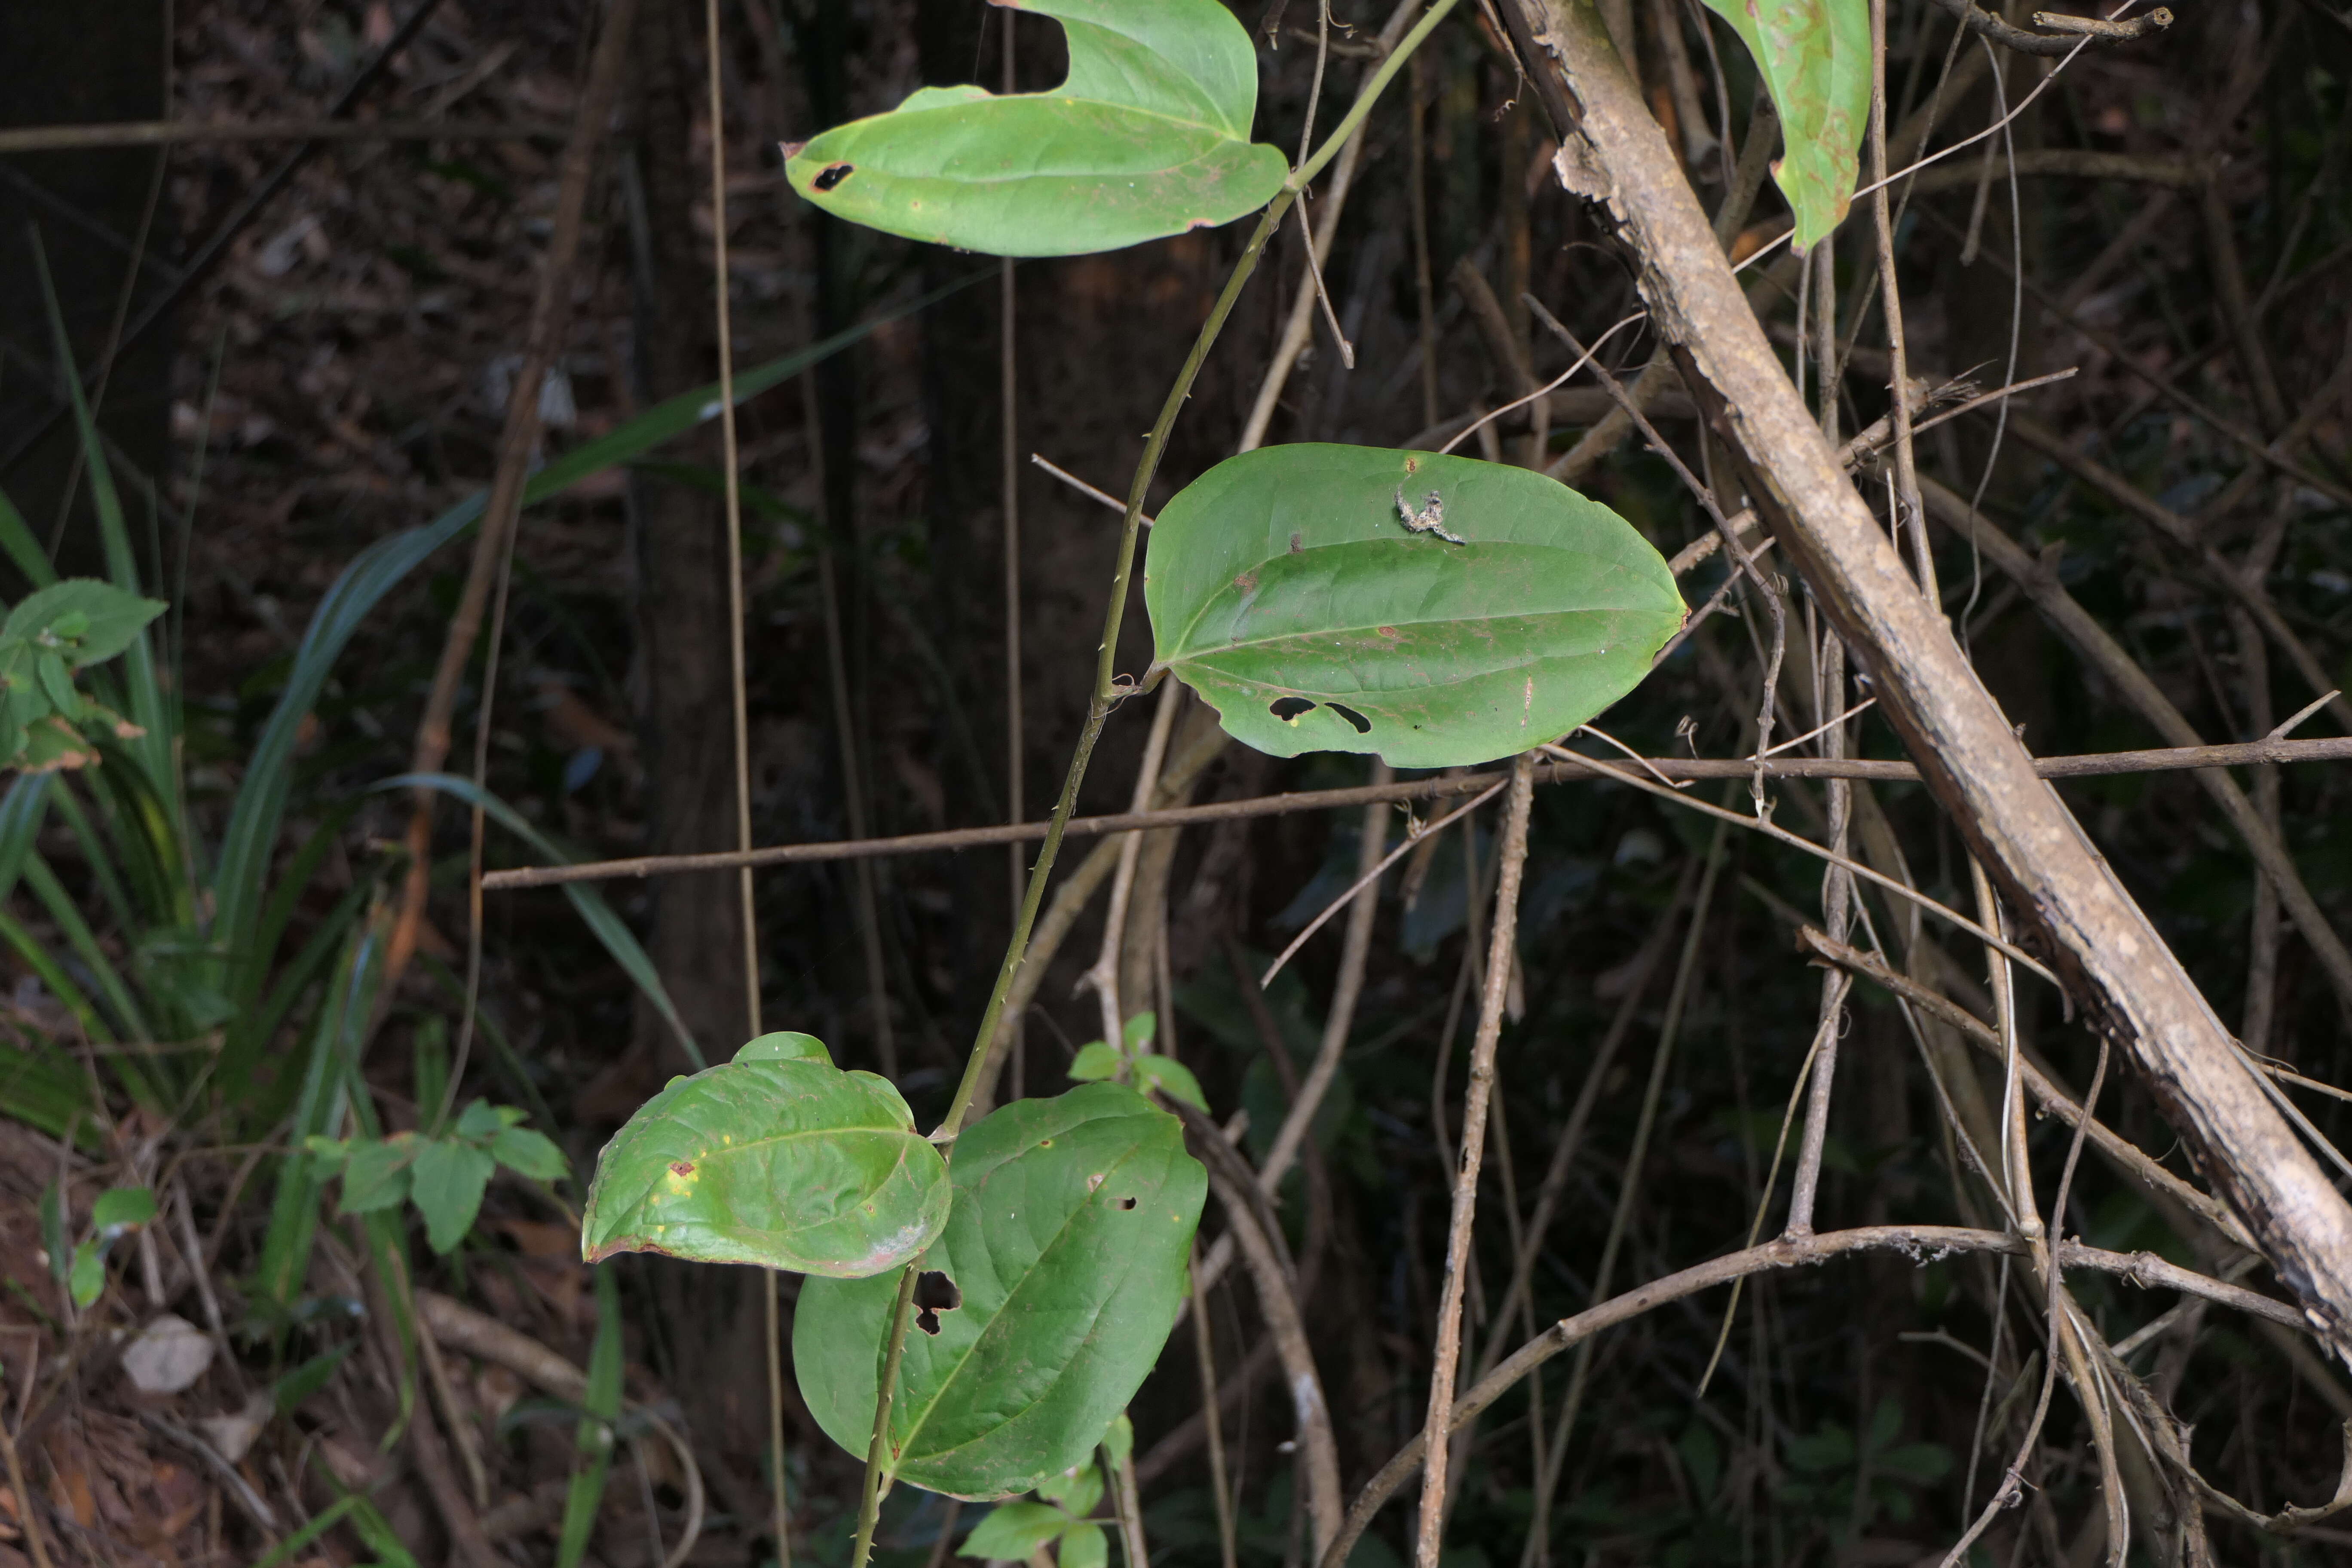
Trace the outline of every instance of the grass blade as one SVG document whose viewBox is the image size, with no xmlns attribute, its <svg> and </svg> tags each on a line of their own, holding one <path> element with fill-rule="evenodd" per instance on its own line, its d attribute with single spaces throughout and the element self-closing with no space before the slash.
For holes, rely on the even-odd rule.
<svg viewBox="0 0 2352 1568">
<path fill-rule="evenodd" d="M 588 1544 L 609 1472 L 622 1393 L 622 1317 L 615 1270 L 609 1265 L 596 1268 L 598 1324 L 592 1348 L 577 1441 L 578 1461 L 565 1503 L 556 1568 L 578 1568 Z"/>
<path fill-rule="evenodd" d="M 585 883 L 564 884 L 563 890 L 599 942 L 660 1013 L 698 1069 L 706 1065 L 702 1053 L 677 1011 L 648 955 L 616 912 Z M 447 774 L 403 774 L 376 784 L 378 790 L 421 787 L 443 792 L 470 805 L 479 805 L 491 818 L 523 840 L 551 863 L 569 863 L 573 858 L 558 847 L 510 805 L 466 779 Z"/>
</svg>

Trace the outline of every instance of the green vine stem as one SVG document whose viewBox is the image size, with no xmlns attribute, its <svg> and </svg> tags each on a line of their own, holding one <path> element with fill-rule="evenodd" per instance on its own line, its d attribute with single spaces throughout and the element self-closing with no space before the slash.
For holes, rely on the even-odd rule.
<svg viewBox="0 0 2352 1568">
<path fill-rule="evenodd" d="M 1115 664 L 1145 501 L 1168 438 L 1202 365 L 1286 209 L 1367 117 L 1383 90 L 1459 0 L 1437 0 L 1368 80 L 1349 110 L 1315 152 L 1296 168 L 1265 209 L 1184 362 L 1148 437 L 1129 488 L 1087 715 L 1026 888 L 1012 938 L 984 1011 L 961 1081 L 933 1142 L 952 1142 L 971 1108 L 1013 976 L 1020 968 L 1045 888 L 1094 750 L 1110 711 L 1131 690 L 1117 685 Z"/>
<path fill-rule="evenodd" d="M 856 1568 L 866 1568 L 870 1553 L 883 1493 L 883 1476 L 888 1453 L 889 1423 L 920 1264 L 919 1259 L 904 1268 L 897 1293 L 884 1361 L 879 1373 L 874 1425 L 864 1474 L 860 1510 L 851 1558 Z"/>
<path fill-rule="evenodd" d="M 1349 110 L 1314 153 L 1296 167 L 1266 206 L 1171 385 L 1149 437 L 1129 486 L 1088 711 L 1025 889 L 1014 928 L 953 1098 L 931 1141 L 949 1145 L 958 1135 L 971 1107 L 1013 976 L 1020 969 L 1047 884 L 1097 743 L 1112 710 L 1136 689 L 1118 684 L 1115 665 L 1146 500 L 1171 433 L 1202 366 L 1284 215 L 1367 117 L 1387 86 L 1459 0 L 1436 0 L 1367 81 Z M 881 1496 L 889 1415 L 904 1347 L 919 1261 L 903 1273 L 877 1386 L 877 1410 L 851 1562 L 854 1568 L 867 1568 Z"/>
</svg>

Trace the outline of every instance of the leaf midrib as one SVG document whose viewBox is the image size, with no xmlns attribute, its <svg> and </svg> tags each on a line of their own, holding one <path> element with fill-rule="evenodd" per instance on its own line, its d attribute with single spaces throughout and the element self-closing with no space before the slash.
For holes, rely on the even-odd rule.
<svg viewBox="0 0 2352 1568">
<path fill-rule="evenodd" d="M 1087 1198 L 1073 1208 L 985 1325 L 976 1332 L 971 1345 L 952 1363 L 952 1370 L 940 1381 L 933 1396 L 922 1405 L 919 1415 L 908 1427 L 898 1451 L 902 1457 L 911 1449 L 931 1415 L 967 1367 L 993 1326 L 1002 1320 L 1056 1248 L 1063 1244 L 1078 1217 L 1093 1204 L 1093 1195 L 1108 1186 L 1117 1172 L 1140 1156 L 1144 1146 L 1139 1140 L 1132 1144 L 1103 1173 L 1103 1180 L 1088 1194 Z M 983 1440 L 1035 1407 L 1045 1396 L 1041 1395 L 969 1441 L 925 1458 L 929 1463 Z M 1060 1384 L 1058 1375 L 1047 1385 L 1049 1390 Z M 1099 1303 L 1095 1316 L 1099 1322 Z"/>
<path fill-rule="evenodd" d="M 1378 627 L 1423 626 L 1490 623 L 1500 620 L 1622 613 L 1653 613 L 1636 605 L 1599 605 L 1570 609 L 1508 611 L 1488 616 L 1423 616 L 1379 621 L 1367 625 L 1335 626 L 1195 647 L 1191 639 L 1209 609 L 1221 598 L 1222 594 L 1212 598 L 1185 627 L 1179 652 L 1168 661 L 1171 667 L 1218 652 L 1257 649 L 1315 636 L 1377 635 Z M 1654 613 L 1666 614 L 1663 605 Z"/>
</svg>

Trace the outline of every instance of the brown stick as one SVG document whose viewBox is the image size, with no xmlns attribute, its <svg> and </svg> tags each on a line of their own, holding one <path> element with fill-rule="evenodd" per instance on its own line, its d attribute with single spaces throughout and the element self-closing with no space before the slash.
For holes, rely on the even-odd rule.
<svg viewBox="0 0 2352 1568">
<path fill-rule="evenodd" d="M 2352 1209 L 2236 1054 L 2228 1032 L 2032 761 L 1934 606 L 1925 603 L 1889 541 L 1844 475 L 1769 344 L 1663 135 L 1587 11 L 1560 0 L 1510 0 L 1506 12 L 1564 139 L 1557 166 L 1564 184 L 1602 209 L 1639 268 L 1641 287 L 1691 389 L 1730 448 L 1750 494 L 1826 614 L 1872 676 L 1881 704 L 1936 795 L 2096 1027 L 2137 1057 L 2166 1110 L 2287 1284 L 2336 1345 L 2352 1351 Z"/>
<path fill-rule="evenodd" d="M 828 841 L 762 847 L 743 855 L 727 851 L 495 870 L 483 878 L 485 890 L 505 890 L 626 878 L 945 851 L 1034 841 L 1045 837 L 1045 823 L 1022 823 L 864 840 Z M 1290 793 L 1143 812 L 1071 819 L 1066 833 L 1071 837 L 1097 837 L 1134 830 L 1359 806 L 1377 802 L 1433 801 L 1475 794 L 1504 781 L 1506 774 L 1489 773 L 1337 789 Z M 2032 768 L 2042 779 L 2111 776 L 2240 766 L 2352 760 L 2352 736 L 2315 740 L 2272 740 L 2032 759 Z M 1763 777 L 1920 782 L 1917 765 L 1895 760 L 1781 757 L 1760 763 Z M 1746 759 L 1663 758 L 1643 759 L 1643 770 L 1677 781 L 1752 777 L 1760 765 Z M 1537 783 L 1593 782 L 1595 774 L 1572 763 L 1538 764 Z"/>
<path fill-rule="evenodd" d="M 1458 1432 L 1541 1364 L 1606 1330 L 1703 1290 L 1764 1272 L 1823 1263 L 1849 1253 L 1892 1250 L 1924 1263 L 1957 1253 L 2021 1253 L 2027 1247 L 2023 1239 L 1991 1231 L 1957 1226 L 1869 1226 L 1778 1240 L 1704 1262 L 1651 1282 L 1557 1322 L 1528 1342 L 1454 1402 L 1448 1431 Z M 2157 1282 L 2310 1331 L 2310 1325 L 2293 1306 L 2168 1265 L 2163 1279 L 2144 1271 L 2146 1254 L 2118 1254 L 2068 1242 L 2060 1252 L 2063 1265 Z M 1340 1568 L 1375 1514 L 1422 1466 L 1427 1435 L 1416 1435 L 1360 1491 L 1337 1538 L 1319 1558 L 1319 1568 Z"/>
<path fill-rule="evenodd" d="M 1996 1063 L 2005 1061 L 2005 1047 L 1999 1033 L 1958 1004 L 1908 976 L 1895 972 L 1873 955 L 1834 941 L 1814 927 L 1805 926 L 1797 933 L 1799 950 L 1878 984 L 1963 1037 Z M 2232 1246 L 2251 1248 L 2252 1243 L 2225 1206 L 2158 1165 L 2151 1157 L 2095 1119 L 2088 1128 L 2088 1140 L 2119 1172 L 2196 1215 Z M 2021 1055 L 2016 1065 L 2024 1089 L 2045 1111 L 2074 1126 L 2082 1123 L 2082 1108 L 2056 1087 L 2032 1062 Z"/>
<path fill-rule="evenodd" d="M 437 773 L 447 757 L 458 693 L 520 509 L 531 456 L 541 430 L 539 406 L 541 384 L 560 347 L 572 312 L 571 279 L 579 247 L 593 166 L 622 79 L 636 0 L 614 0 L 607 11 L 561 163 L 558 196 L 539 286 L 500 438 L 498 465 L 460 597 L 452 616 L 413 748 L 410 773 Z M 428 892 L 435 792 L 421 787 L 412 793 L 412 816 L 404 839 L 408 861 L 396 922 L 387 944 L 381 995 L 393 996 L 419 939 Z"/>
<path fill-rule="evenodd" d="M 2089 41 L 2128 41 L 2168 27 L 2174 18 L 2169 9 L 2159 6 L 2144 16 L 2121 23 L 2106 23 L 2102 19 L 2038 12 L 2033 18 L 2038 26 L 2066 29 L 2051 36 L 2025 31 L 1965 0 L 1935 0 L 1935 4 L 1958 19 L 1967 29 L 2016 52 L 2042 58 L 2064 57 Z"/>
<path fill-rule="evenodd" d="M 1319 1558 L 1339 1531 L 1341 1497 L 1336 1446 L 1328 1409 L 1292 1285 L 1260 1222 L 1251 1195 L 1213 1159 L 1208 1164 L 1209 1183 L 1223 1207 L 1253 1279 L 1264 1319 L 1276 1346 L 1291 1396 L 1297 1426 L 1297 1440 L 1304 1468 L 1315 1549 Z M 1207 1141 L 1220 1142 L 1212 1129 Z"/>
<path fill-rule="evenodd" d="M 1494 917 L 1463 1113 L 1463 1134 L 1453 1194 L 1441 1304 L 1433 1348 L 1433 1365 L 1424 1438 L 1430 1452 L 1422 1496 L 1415 1552 L 1416 1568 L 1437 1568 L 1447 1498 L 1446 1477 L 1450 1445 L 1434 1439 L 1448 1430 L 1462 1342 L 1462 1311 L 1502 1016 L 1514 961 L 1518 900 L 1526 857 L 1535 758 L 1524 752 L 1515 761 L 1507 805 Z"/>
<path fill-rule="evenodd" d="M 165 121 L 39 126 L 0 131 L 0 155 L 95 148 L 288 142 L 382 142 L 410 141 L 486 142 L 563 139 L 568 128 L 552 122 L 493 123 L 486 121 L 278 120 L 235 122 Z"/>
</svg>

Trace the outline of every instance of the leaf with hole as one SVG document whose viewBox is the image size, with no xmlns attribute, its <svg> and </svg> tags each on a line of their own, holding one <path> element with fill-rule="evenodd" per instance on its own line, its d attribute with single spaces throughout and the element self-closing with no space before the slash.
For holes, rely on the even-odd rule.
<svg viewBox="0 0 2352 1568">
<path fill-rule="evenodd" d="M 1247 32 L 1220 0 L 992 0 L 1007 8 L 1061 21 L 1070 62 L 1066 81 L 1052 91 L 999 96 L 973 85 L 919 89 L 891 111 L 834 128 L 791 152 L 784 171 L 792 188 L 837 217 L 898 236 L 1002 256 L 1060 256 L 1111 250 L 1234 220 L 1268 202 L 1288 172 L 1278 149 L 1249 141 L 1259 70 Z"/>
<path fill-rule="evenodd" d="M 583 1228 L 583 1257 L 592 1261 L 640 1249 L 701 1261 L 751 1264 L 815 1275 L 855 1279 L 895 1269 L 929 1246 L 947 1221 L 950 1195 L 946 1164 L 937 1149 L 915 1132 L 912 1114 L 895 1087 L 868 1072 L 842 1072 L 807 1036 L 773 1035 L 751 1042 L 732 1062 L 673 1082 L 637 1111 L 602 1152 L 590 1194 Z"/>
<path fill-rule="evenodd" d="M 949 1165 L 956 1199 L 945 1231 L 917 1265 L 949 1304 L 926 1309 L 908 1334 L 888 1435 L 887 1468 L 899 1479 L 959 1497 L 993 1500 L 1033 1489 L 1085 1461 L 1157 1361 L 1186 1288 L 1186 1259 L 1205 1193 L 1205 1173 L 1184 1149 L 1180 1123 L 1126 1086 L 1097 1082 L 1049 1100 L 1014 1101 L 961 1132 Z M 808 1282 L 796 1308 L 793 1352 L 802 1394 L 824 1431 L 854 1454 L 865 1454 L 873 1428 L 879 1353 L 895 1312 L 896 1279 Z"/>
<path fill-rule="evenodd" d="M 1867 125 L 1873 74 L 1870 9 L 1866 0 L 1704 0 L 1738 33 L 1759 68 L 1781 121 L 1783 153 L 1771 168 L 1795 216 L 1794 248 L 1801 253 L 1830 234 L 1845 216 L 1857 182 L 1859 151 Z"/>
<path fill-rule="evenodd" d="M 1318 751 L 1375 752 L 1395 766 L 1423 768 L 1485 763 L 1558 738 L 1633 689 L 1685 614 L 1665 561 L 1616 513 L 1535 472 L 1460 458 L 1312 443 L 1264 448 L 1221 462 L 1162 508 L 1150 541 L 1145 587 L 1157 662 L 1214 706 L 1228 734 L 1274 756 Z M 1426 519 L 1433 508 L 1460 544 L 1407 527 L 1406 512 Z"/>
</svg>

